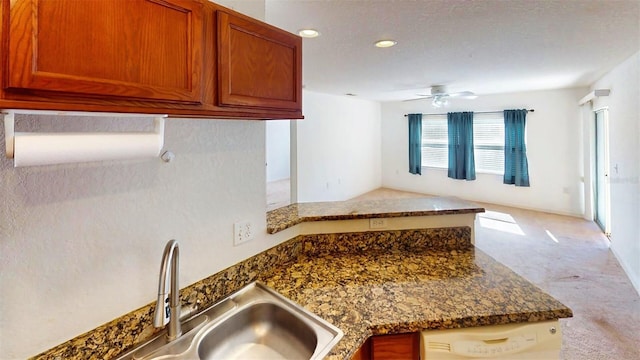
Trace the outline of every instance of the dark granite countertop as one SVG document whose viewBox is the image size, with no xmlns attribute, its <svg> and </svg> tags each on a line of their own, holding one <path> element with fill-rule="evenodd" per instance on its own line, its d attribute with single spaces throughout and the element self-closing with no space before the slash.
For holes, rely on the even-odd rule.
<svg viewBox="0 0 640 360">
<path fill-rule="evenodd" d="M 390 199 L 372 200 L 356 200 L 333 202 L 297 203 L 273 210 L 267 213 L 267 233 L 273 234 L 303 222 L 337 220 L 343 220 L 377 218 L 444 215 L 474 213 L 484 212 L 483 208 L 473 203 L 453 197 L 425 197 L 421 198 Z"/>
<path fill-rule="evenodd" d="M 572 316 L 571 310 L 529 282 L 478 249 L 471 248 L 443 251 L 426 251 L 416 252 L 412 249 L 388 251 L 373 253 L 340 253 L 309 257 L 303 256 L 291 265 L 275 268 L 272 273 L 261 279 L 263 283 L 342 329 L 344 336 L 329 355 L 328 359 L 349 359 L 367 338 L 373 335 L 416 332 L 427 329 L 440 329 L 550 320 Z"/>
<path fill-rule="evenodd" d="M 183 306 L 198 304 L 204 309 L 254 281 L 259 281 L 340 328 L 345 334 L 327 358 L 349 360 L 367 338 L 373 335 L 407 333 L 430 329 L 442 329 L 541 321 L 572 317 L 571 310 L 525 279 L 471 245 L 471 229 L 467 227 L 437 228 L 300 235 L 180 290 Z M 139 343 L 146 341 L 155 331 L 152 321 L 156 303 L 152 303 L 37 355 L 33 359 L 58 360 L 109 359 Z"/>
</svg>

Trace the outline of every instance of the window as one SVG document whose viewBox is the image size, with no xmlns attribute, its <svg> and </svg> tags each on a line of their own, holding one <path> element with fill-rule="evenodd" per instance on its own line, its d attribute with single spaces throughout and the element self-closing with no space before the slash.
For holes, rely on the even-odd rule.
<svg viewBox="0 0 640 360">
<path fill-rule="evenodd" d="M 448 143 L 447 120 L 447 115 L 441 115 L 431 116 L 422 119 L 422 166 L 427 167 L 448 168 Z"/>
<path fill-rule="evenodd" d="M 504 173 L 504 121 L 502 112 L 494 113 L 474 113 L 474 152 L 476 172 L 500 174 Z M 446 115 L 431 115 L 423 117 L 422 128 L 422 167 L 448 168 L 448 142 L 447 119 Z"/>
<path fill-rule="evenodd" d="M 504 120 L 502 112 L 494 113 L 474 114 L 474 152 L 476 171 L 479 172 L 500 174 L 504 174 Z"/>
</svg>

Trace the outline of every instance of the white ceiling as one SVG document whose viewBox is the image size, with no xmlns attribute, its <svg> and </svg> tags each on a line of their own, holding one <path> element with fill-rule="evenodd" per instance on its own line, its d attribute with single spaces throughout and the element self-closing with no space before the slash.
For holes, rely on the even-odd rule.
<svg viewBox="0 0 640 360">
<path fill-rule="evenodd" d="M 303 40 L 303 82 L 307 90 L 340 95 L 352 93 L 362 98 L 383 101 L 403 100 L 417 97 L 415 93 L 428 93 L 429 85 L 444 84 L 452 92 L 469 90 L 479 94 L 499 93 L 587 86 L 640 49 L 640 0 L 413 0 L 265 0 L 265 17 L 267 22 L 294 33 L 303 28 L 315 28 L 321 32 L 321 37 Z M 372 46 L 376 40 L 388 38 L 399 42 L 395 47 L 382 49 Z"/>
</svg>

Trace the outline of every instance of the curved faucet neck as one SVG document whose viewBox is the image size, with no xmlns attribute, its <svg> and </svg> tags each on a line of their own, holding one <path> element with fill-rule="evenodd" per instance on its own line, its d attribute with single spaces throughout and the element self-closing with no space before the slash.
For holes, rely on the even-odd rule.
<svg viewBox="0 0 640 360">
<path fill-rule="evenodd" d="M 158 297 L 154 317 L 154 327 L 162 327 L 168 323 L 169 324 L 167 338 L 171 341 L 176 339 L 181 335 L 180 320 L 179 273 L 179 246 L 177 240 L 170 240 L 166 245 L 164 250 L 159 277 Z"/>
</svg>

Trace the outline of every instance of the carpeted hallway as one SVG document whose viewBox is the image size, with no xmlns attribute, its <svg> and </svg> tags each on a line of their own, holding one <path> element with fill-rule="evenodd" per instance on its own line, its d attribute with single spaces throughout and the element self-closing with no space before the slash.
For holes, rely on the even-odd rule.
<svg viewBox="0 0 640 360">
<path fill-rule="evenodd" d="M 578 218 L 481 203 L 487 212 L 478 216 L 476 223 L 476 246 L 555 297 L 573 310 L 574 318 L 561 320 L 563 332 L 563 348 L 560 356 L 566 360 L 640 360 L 640 297 L 608 247 L 608 240 L 594 223 Z M 427 196 L 427 195 L 380 189 L 359 197 L 355 200 L 364 199 Z"/>
</svg>

